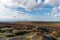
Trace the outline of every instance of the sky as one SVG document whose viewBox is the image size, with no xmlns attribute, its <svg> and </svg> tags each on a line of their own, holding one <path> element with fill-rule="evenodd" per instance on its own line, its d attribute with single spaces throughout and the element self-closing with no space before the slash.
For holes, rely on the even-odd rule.
<svg viewBox="0 0 60 40">
<path fill-rule="evenodd" d="M 60 21 L 60 0 L 0 0 L 0 22 L 10 22 L 23 21 L 50 21 L 48 22 L 52 21 L 57 22 L 55 21 Z"/>
</svg>

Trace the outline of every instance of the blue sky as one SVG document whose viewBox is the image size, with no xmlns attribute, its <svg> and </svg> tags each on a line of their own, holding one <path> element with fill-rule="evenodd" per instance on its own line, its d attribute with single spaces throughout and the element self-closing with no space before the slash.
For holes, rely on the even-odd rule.
<svg viewBox="0 0 60 40">
<path fill-rule="evenodd" d="M 57 21 L 60 21 L 60 0 L 52 0 L 54 1 L 50 0 L 0 0 L 0 21 L 11 22 L 12 21 L 16 22 L 14 21 L 55 21 L 53 22 Z"/>
</svg>

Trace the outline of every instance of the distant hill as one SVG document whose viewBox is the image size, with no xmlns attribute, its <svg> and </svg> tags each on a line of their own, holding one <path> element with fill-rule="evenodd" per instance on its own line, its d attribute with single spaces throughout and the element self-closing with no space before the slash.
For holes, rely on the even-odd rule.
<svg viewBox="0 0 60 40">
<path fill-rule="evenodd" d="M 45 26 L 60 26 L 60 22 L 16 22 L 16 24 L 21 24 L 30 25 L 34 25 Z"/>
<path fill-rule="evenodd" d="M 58 30 L 60 30 L 60 22 L 16 22 L 12 23 L 0 23 L 0 25 L 5 25 L 3 26 L 8 25 L 19 27 L 21 27 L 22 24 L 23 26 L 22 27 L 25 25 L 29 25 L 38 26 L 42 27 L 41 26 L 43 27 L 54 28 Z"/>
</svg>

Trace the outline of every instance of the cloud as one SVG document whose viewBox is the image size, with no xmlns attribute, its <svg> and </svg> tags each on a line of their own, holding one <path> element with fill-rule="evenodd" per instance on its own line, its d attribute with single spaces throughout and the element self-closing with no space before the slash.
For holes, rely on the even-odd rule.
<svg viewBox="0 0 60 40">
<path fill-rule="evenodd" d="M 0 21 L 26 21 L 26 20 L 30 21 L 28 20 L 34 17 L 28 14 L 25 14 L 22 12 L 14 10 L 15 9 L 11 10 L 10 8 L 6 8 L 4 4 L 4 7 L 1 3 L 0 6 Z"/>
<path fill-rule="evenodd" d="M 39 1 L 37 2 L 34 0 L 0 0 L 1 4 L 3 5 L 12 6 L 21 7 L 27 10 L 31 10 L 35 7 L 41 3 L 41 0 L 37 0 Z"/>
<path fill-rule="evenodd" d="M 2 20 L 4 21 L 5 20 L 5 21 L 52 21 L 53 20 L 55 21 L 59 19 L 60 20 L 59 16 L 60 17 L 60 11 L 59 10 L 60 10 L 60 0 L 53 0 L 53 1 L 52 0 L 46 0 L 42 2 L 42 0 L 37 0 L 37 1 L 34 0 L 18 0 L 16 1 L 16 0 L 0 0 L 0 22 Z M 36 10 L 37 8 L 35 10 L 32 10 L 33 8 L 35 8 L 37 5 L 40 5 L 38 8 L 39 10 Z M 29 10 L 32 10 L 32 11 L 29 11 Z M 22 8 L 24 9 L 22 10 Z M 27 11 L 25 11 L 26 9 Z M 22 13 L 21 10 L 22 10 Z M 37 2 L 38 1 L 38 2 Z"/>
<path fill-rule="evenodd" d="M 48 14 L 48 18 L 49 16 L 51 20 L 52 18 L 55 19 L 59 19 L 60 20 L 59 16 L 60 18 L 60 0 L 45 0 L 43 4 L 45 5 L 49 5 L 53 7 L 52 8 L 50 12 L 51 13 L 45 13 Z M 43 7 L 44 7 L 44 6 L 43 5 Z M 48 10 L 49 10 L 49 9 L 48 8 Z"/>
<path fill-rule="evenodd" d="M 60 11 L 59 6 L 54 6 L 56 7 L 53 7 L 51 11 L 48 15 L 52 18 L 55 19 L 59 19 L 60 21 L 60 13 L 59 9 Z"/>
<path fill-rule="evenodd" d="M 17 21 L 15 20 L 19 21 L 22 21 L 31 19 L 31 16 L 30 15 L 21 13 L 17 11 L 6 11 L 4 12 L 3 10 L 1 13 L 0 11 L 1 15 L 0 13 L 0 19 L 3 20 L 8 20 L 13 21 L 11 20 Z"/>
<path fill-rule="evenodd" d="M 58 5 L 59 4 L 60 6 L 60 0 L 52 0 L 54 1 L 50 0 L 45 0 L 44 3 L 50 5 L 54 6 L 52 5 Z"/>
</svg>

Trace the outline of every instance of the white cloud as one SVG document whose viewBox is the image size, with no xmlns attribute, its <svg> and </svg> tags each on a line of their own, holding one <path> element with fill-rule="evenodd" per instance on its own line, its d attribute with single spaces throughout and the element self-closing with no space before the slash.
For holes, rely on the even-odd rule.
<svg viewBox="0 0 60 40">
<path fill-rule="evenodd" d="M 0 0 L 0 20 L 8 20 L 12 21 L 14 18 L 15 22 L 16 20 L 19 21 L 34 21 L 35 19 L 35 21 L 39 20 L 37 21 L 44 20 L 42 21 L 47 20 L 49 21 L 51 19 L 47 18 L 49 19 L 38 16 L 40 17 L 37 17 L 26 14 L 23 13 L 25 12 L 22 13 L 18 11 L 9 9 L 10 8 L 6 8 L 6 6 L 14 7 L 12 6 L 17 7 L 21 7 L 27 9 L 25 10 L 30 10 L 35 7 L 35 6 L 40 4 L 41 2 L 42 4 L 41 0 L 39 0 L 38 4 L 35 0 Z M 60 6 L 56 6 L 57 4 L 60 5 L 60 0 L 45 0 L 44 3 L 44 5 L 49 5 L 53 6 L 51 13 L 50 13 L 47 15 L 51 18 L 55 18 L 53 19 L 58 18 L 60 17 L 60 12 L 57 11 L 60 10 Z M 26 3 L 27 3 L 27 4 L 26 5 Z M 42 7 L 41 6 L 41 8 L 42 8 Z M 43 7 L 43 9 L 44 9 L 44 8 Z M 46 10 L 46 9 L 45 8 L 45 10 Z"/>
<path fill-rule="evenodd" d="M 58 7 L 53 7 L 55 8 L 52 8 L 50 15 L 51 17 L 56 19 L 56 18 L 60 19 L 60 13 Z"/>
<path fill-rule="evenodd" d="M 59 11 L 60 9 L 60 4 L 58 7 Z"/>
<path fill-rule="evenodd" d="M 12 6 L 16 6 L 24 8 L 27 10 L 31 10 L 35 7 L 41 3 L 41 0 L 37 0 L 39 1 L 37 2 L 34 0 L 0 0 L 1 4 L 3 5 Z"/>
<path fill-rule="evenodd" d="M 58 11 L 57 7 L 53 7 L 52 9 L 52 13 L 57 12 Z"/>
<path fill-rule="evenodd" d="M 5 4 L 4 7 L 1 3 L 0 6 L 0 21 L 14 21 L 12 20 L 17 21 L 15 20 L 20 21 L 25 21 L 30 19 L 34 17 L 32 16 L 27 14 L 21 13 L 22 12 L 12 10 L 5 7 Z"/>
<path fill-rule="evenodd" d="M 45 0 L 44 4 L 52 5 L 53 6 L 59 4 L 60 6 L 60 0 Z"/>
<path fill-rule="evenodd" d="M 0 19 L 3 20 L 11 20 L 11 22 L 13 18 L 15 22 L 16 19 L 17 21 L 22 20 L 20 21 L 24 20 L 28 20 L 32 18 L 31 17 L 30 15 L 21 13 L 17 11 L 2 11 L 1 13 L 0 11 L 1 15 L 0 13 Z"/>
</svg>

